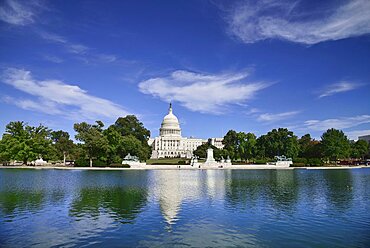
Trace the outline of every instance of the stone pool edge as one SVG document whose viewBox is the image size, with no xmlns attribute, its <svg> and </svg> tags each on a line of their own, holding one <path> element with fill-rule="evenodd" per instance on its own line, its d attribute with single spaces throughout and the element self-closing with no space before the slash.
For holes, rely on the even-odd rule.
<svg viewBox="0 0 370 248">
<path fill-rule="evenodd" d="M 370 168 L 369 166 L 349 166 L 327 167 L 283 167 L 260 165 L 233 165 L 221 168 L 215 167 L 208 167 L 204 166 L 200 168 L 190 166 L 182 165 L 180 167 L 177 165 L 146 165 L 138 167 L 130 168 L 124 168 L 102 167 L 73 167 L 51 166 L 40 166 L 36 167 L 28 166 L 0 166 L 0 169 L 33 169 L 37 170 L 44 169 L 69 170 L 114 170 L 112 171 L 119 170 L 226 170 L 230 169 L 235 170 L 235 169 L 244 170 L 291 170 L 298 169 L 319 170 L 342 169 L 353 169 Z"/>
</svg>

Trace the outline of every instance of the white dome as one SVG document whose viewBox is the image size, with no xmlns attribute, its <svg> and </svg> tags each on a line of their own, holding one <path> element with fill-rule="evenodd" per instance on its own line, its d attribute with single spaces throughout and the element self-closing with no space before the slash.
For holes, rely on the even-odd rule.
<svg viewBox="0 0 370 248">
<path fill-rule="evenodd" d="M 161 125 L 160 132 L 163 135 L 168 134 L 177 135 L 181 135 L 181 131 L 178 119 L 173 113 L 172 110 L 172 106 L 170 103 L 169 112 L 164 118 Z"/>
</svg>

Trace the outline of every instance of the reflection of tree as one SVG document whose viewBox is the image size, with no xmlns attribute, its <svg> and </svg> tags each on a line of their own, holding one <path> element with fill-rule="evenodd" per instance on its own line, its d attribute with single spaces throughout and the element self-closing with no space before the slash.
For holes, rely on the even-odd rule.
<svg viewBox="0 0 370 248">
<path fill-rule="evenodd" d="M 264 171 L 252 171 L 249 173 L 242 173 L 233 170 L 231 173 L 231 178 L 227 186 L 226 193 L 226 199 L 227 203 L 234 207 L 236 206 L 241 207 L 245 207 L 248 205 L 255 205 L 258 198 L 262 196 L 262 192 L 268 180 Z"/>
<path fill-rule="evenodd" d="M 293 207 L 298 197 L 298 188 L 297 181 L 295 177 L 295 172 L 291 170 L 271 170 L 267 171 L 249 171 L 248 173 L 232 172 L 231 180 L 227 187 L 226 200 L 230 205 L 234 206 L 243 207 L 256 205 L 257 201 L 260 200 L 271 202 L 278 208 L 286 209 L 287 208 Z"/>
<path fill-rule="evenodd" d="M 298 190 L 299 186 L 296 177 L 296 172 L 292 170 L 276 170 L 272 171 L 269 171 L 270 177 L 270 181 L 268 191 L 268 195 L 271 196 L 271 199 L 275 206 L 281 210 L 292 209 L 297 201 L 298 197 Z"/>
<path fill-rule="evenodd" d="M 349 208 L 351 204 L 353 197 L 353 182 L 351 172 L 352 171 L 343 169 L 344 170 L 330 170 L 324 171 L 324 178 L 326 182 L 327 189 L 326 194 L 327 194 L 327 198 L 334 207 L 338 208 L 338 210 L 345 210 Z"/>
<path fill-rule="evenodd" d="M 10 215 L 17 211 L 22 211 L 26 210 L 29 211 L 33 211 L 40 210 L 45 200 L 45 196 L 44 192 L 40 191 L 35 192 L 31 191 L 0 191 L 0 208 L 2 212 L 6 215 Z"/>
<path fill-rule="evenodd" d="M 118 187 L 103 187 L 99 188 L 82 188 L 78 197 L 74 199 L 70 210 L 70 214 L 77 217 L 84 215 L 89 215 L 94 217 L 99 216 L 100 212 L 103 211 L 113 212 L 113 217 L 124 222 L 130 222 L 135 219 L 136 215 L 139 213 L 146 203 L 147 197 L 147 191 L 142 188 Z"/>
</svg>

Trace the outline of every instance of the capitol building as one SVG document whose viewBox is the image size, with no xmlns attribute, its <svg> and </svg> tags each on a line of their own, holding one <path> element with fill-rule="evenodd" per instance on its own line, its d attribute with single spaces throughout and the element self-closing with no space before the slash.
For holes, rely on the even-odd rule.
<svg viewBox="0 0 370 248">
<path fill-rule="evenodd" d="M 164 158 L 172 158 L 176 157 L 187 158 L 191 158 L 193 155 L 193 151 L 197 149 L 197 147 L 208 142 L 218 148 L 220 149 L 224 148 L 222 142 L 223 138 L 217 138 L 203 139 L 182 137 L 180 125 L 177 117 L 173 113 L 172 105 L 170 103 L 168 114 L 164 118 L 162 122 L 161 126 L 159 130 L 159 137 L 151 138 L 148 141 L 149 146 L 152 148 L 152 152 L 151 159 Z"/>
</svg>

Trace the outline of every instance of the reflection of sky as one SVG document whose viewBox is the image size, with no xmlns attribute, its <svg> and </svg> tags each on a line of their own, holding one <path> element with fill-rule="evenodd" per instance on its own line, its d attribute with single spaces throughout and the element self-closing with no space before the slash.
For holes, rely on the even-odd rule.
<svg viewBox="0 0 370 248">
<path fill-rule="evenodd" d="M 370 237 L 365 231 L 370 229 L 370 218 L 368 214 L 370 210 L 370 170 L 354 170 L 325 171 L 303 170 L 247 171 L 229 170 L 183 171 L 173 170 L 143 171 L 134 173 L 118 172 L 103 173 L 69 172 L 48 171 L 38 172 L 32 178 L 32 172 L 16 173 L 14 178 L 6 171 L 7 179 L 0 181 L 0 240 L 12 247 L 33 245 L 45 247 L 55 245 L 71 246 L 108 244 L 113 247 L 158 246 L 188 245 L 201 247 L 207 245 L 214 247 L 235 246 L 273 246 L 278 243 L 282 246 L 298 246 L 304 242 L 308 246 L 335 246 L 340 243 L 343 247 L 356 246 L 370 242 Z M 125 215 L 120 214 L 119 205 L 121 201 L 110 202 L 109 194 L 124 195 L 127 202 L 123 202 L 121 206 L 131 206 L 126 211 L 132 211 L 126 216 L 133 216 L 129 221 L 124 221 Z M 14 208 L 9 208 L 4 212 L 4 194 L 14 193 L 13 202 Z M 93 199 L 86 201 L 82 201 L 81 194 L 95 185 L 92 192 L 97 194 L 86 194 Z M 146 192 L 143 199 L 134 194 L 126 194 L 134 189 L 139 192 Z M 76 202 L 83 202 L 83 208 L 73 210 Z M 0 179 L 4 178 L 4 172 L 0 169 Z M 32 200 L 33 196 L 37 196 L 38 201 Z M 26 176 L 31 178 L 25 182 Z M 60 179 L 61 174 L 65 180 Z"/>
</svg>

